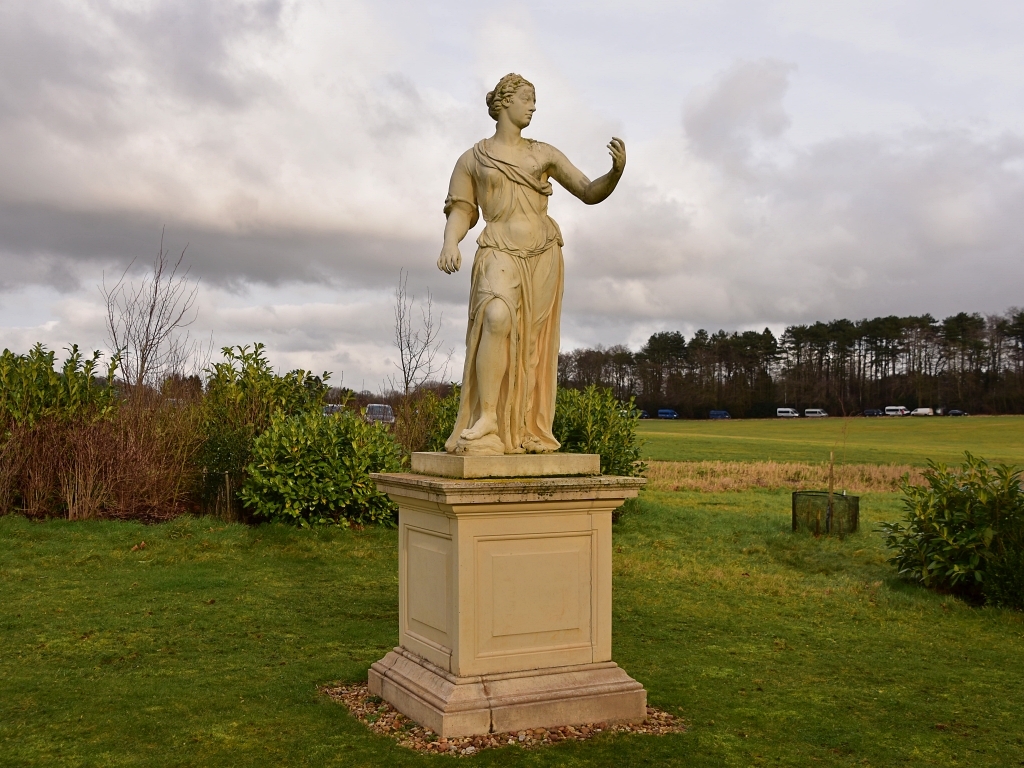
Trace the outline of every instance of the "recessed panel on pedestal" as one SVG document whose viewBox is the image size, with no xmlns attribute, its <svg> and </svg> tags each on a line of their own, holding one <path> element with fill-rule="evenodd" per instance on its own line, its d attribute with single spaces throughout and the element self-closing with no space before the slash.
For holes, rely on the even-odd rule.
<svg viewBox="0 0 1024 768">
<path fill-rule="evenodd" d="M 433 532 L 407 527 L 406 563 L 407 583 L 406 601 L 407 631 L 417 638 L 439 646 L 448 653 L 452 644 L 449 636 L 450 616 L 451 571 L 452 567 L 451 559 L 452 545 L 451 539 Z"/>
<path fill-rule="evenodd" d="M 536 655 L 564 654 L 566 664 L 592 661 L 592 534 L 571 533 L 480 538 L 476 540 L 477 596 L 476 659 L 499 661 L 513 668 L 527 668 L 536 663 Z"/>
</svg>

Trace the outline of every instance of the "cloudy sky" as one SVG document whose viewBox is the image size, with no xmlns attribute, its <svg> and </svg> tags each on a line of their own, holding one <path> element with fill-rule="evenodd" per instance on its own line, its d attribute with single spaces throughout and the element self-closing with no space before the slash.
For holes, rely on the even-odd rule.
<svg viewBox="0 0 1024 768">
<path fill-rule="evenodd" d="M 605 145 L 612 134 L 626 139 L 629 165 L 615 195 L 597 207 L 585 206 L 557 187 L 549 208 L 565 234 L 566 281 L 562 346 L 627 344 L 637 349 L 654 330 L 781 328 L 788 323 L 906 313 L 998 312 L 1024 304 L 1024 6 L 1018 2 L 751 0 L 528 2 L 297 0 L 96 0 L 5 0 L 0 6 L 0 346 L 23 352 L 32 342 L 105 348 L 104 311 L 98 285 L 130 264 L 149 266 L 165 227 L 165 245 L 185 255 L 201 290 L 193 332 L 220 346 L 262 340 L 277 367 L 334 371 L 336 383 L 376 390 L 392 369 L 393 292 L 401 268 L 418 299 L 432 293 L 456 379 L 461 370 L 470 264 L 477 230 L 463 242 L 464 270 L 450 277 L 436 270 L 448 178 L 458 154 L 494 130 L 482 98 L 502 74 L 515 70 L 536 83 L 539 108 L 527 135 L 556 145 L 593 179 L 609 168 Z"/>
</svg>

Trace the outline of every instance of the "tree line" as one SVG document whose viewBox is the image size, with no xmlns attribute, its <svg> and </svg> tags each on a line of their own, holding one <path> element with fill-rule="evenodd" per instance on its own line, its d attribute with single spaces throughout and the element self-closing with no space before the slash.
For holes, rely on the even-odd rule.
<svg viewBox="0 0 1024 768">
<path fill-rule="evenodd" d="M 621 346 L 574 350 L 559 355 L 559 386 L 579 389 L 593 384 L 610 388 L 621 401 L 635 396 L 638 407 L 653 414 L 659 408 L 672 408 L 683 418 L 706 418 L 711 409 L 728 410 L 733 417 L 774 417 L 776 407 L 823 408 L 834 414 L 853 414 L 887 405 L 962 409 L 974 413 L 1024 413 L 1024 310 L 1015 307 L 1000 316 L 961 312 L 939 321 L 929 314 L 903 317 L 892 316 L 854 321 L 843 319 L 788 327 L 778 339 L 771 330 L 735 332 L 699 330 L 688 340 L 678 331 L 655 332 L 637 353 Z"/>
</svg>

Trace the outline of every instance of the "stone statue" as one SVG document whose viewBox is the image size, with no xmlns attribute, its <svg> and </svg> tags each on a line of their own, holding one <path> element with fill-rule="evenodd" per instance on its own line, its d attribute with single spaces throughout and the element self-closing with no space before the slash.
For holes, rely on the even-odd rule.
<svg viewBox="0 0 1024 768">
<path fill-rule="evenodd" d="M 562 237 L 557 223 L 547 215 L 548 198 L 552 193 L 549 176 L 586 204 L 597 204 L 612 194 L 627 162 L 624 141 L 613 137 L 608 145 L 612 160 L 612 170 L 592 182 L 555 147 L 522 136 L 537 106 L 534 86 L 516 73 L 503 77 L 486 97 L 489 114 L 497 123 L 495 134 L 464 153 L 455 164 L 444 209 L 447 219 L 438 268 L 449 274 L 460 269 L 462 259 L 458 245 L 477 222 L 480 209 L 487 225 L 480 236 L 472 271 L 466 356 L 460 405 L 455 428 L 445 445 L 448 453 L 486 455 L 553 452 L 561 446 L 552 433 L 556 395 L 560 316 L 563 281 Z"/>
</svg>

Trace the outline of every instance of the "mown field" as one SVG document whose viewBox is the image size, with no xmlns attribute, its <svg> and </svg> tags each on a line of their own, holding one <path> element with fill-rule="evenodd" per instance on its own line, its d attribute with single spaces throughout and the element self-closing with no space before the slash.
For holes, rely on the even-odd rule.
<svg viewBox="0 0 1024 768">
<path fill-rule="evenodd" d="M 646 440 L 645 453 L 648 459 L 668 461 L 772 461 L 815 463 L 828 460 L 830 451 L 835 451 L 837 461 L 859 464 L 904 464 L 924 467 L 928 458 L 952 464 L 961 462 L 965 450 L 995 462 L 1024 465 L 1024 416 L 999 416 L 995 417 L 856 418 L 733 420 L 681 420 L 675 421 L 645 420 L 640 422 L 640 434 Z"/>
<path fill-rule="evenodd" d="M 648 688 L 651 703 L 687 718 L 689 732 L 665 737 L 611 736 L 527 752 L 516 747 L 484 751 L 466 764 L 522 766 L 1011 766 L 1024 761 L 1024 615 L 1004 610 L 978 608 L 895 581 L 872 523 L 897 515 L 898 499 L 892 494 L 866 495 L 861 506 L 866 530 L 841 542 L 789 534 L 789 494 L 766 490 L 707 494 L 654 490 L 614 527 L 614 653 L 617 661 Z M 369 732 L 316 688 L 327 681 L 357 681 L 397 640 L 396 534 L 393 529 L 311 532 L 272 526 L 251 528 L 189 518 L 153 527 L 113 522 L 33 522 L 6 516 L 0 526 L 0 766 L 439 766 L 454 758 L 415 754 Z"/>
</svg>

